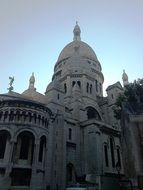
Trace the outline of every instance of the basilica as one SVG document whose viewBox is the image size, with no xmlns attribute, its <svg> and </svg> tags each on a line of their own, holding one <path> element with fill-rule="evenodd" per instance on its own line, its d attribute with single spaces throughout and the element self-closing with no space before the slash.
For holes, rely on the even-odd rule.
<svg viewBox="0 0 143 190">
<path fill-rule="evenodd" d="M 33 72 L 29 80 L 29 87 L 21 94 L 14 91 L 13 88 L 9 88 L 9 92 L 4 94 L 0 94 L 0 189 L 7 190 L 63 190 L 67 187 L 73 187 L 77 186 L 88 187 L 95 190 L 118 190 L 117 183 L 118 175 L 124 175 L 124 170 L 120 139 L 121 135 L 121 131 L 120 122 L 114 116 L 113 108 L 118 96 L 123 93 L 123 88 L 119 81 L 111 85 L 106 89 L 107 93 L 106 97 L 103 96 L 103 90 L 104 76 L 102 72 L 102 66 L 93 49 L 86 43 L 81 40 L 81 31 L 77 22 L 73 31 L 73 41 L 67 44 L 62 50 L 55 64 L 53 76 L 51 81 L 45 89 L 45 95 L 36 91 L 35 82 L 35 77 Z M 128 82 L 125 72 L 123 78 L 124 83 Z"/>
</svg>

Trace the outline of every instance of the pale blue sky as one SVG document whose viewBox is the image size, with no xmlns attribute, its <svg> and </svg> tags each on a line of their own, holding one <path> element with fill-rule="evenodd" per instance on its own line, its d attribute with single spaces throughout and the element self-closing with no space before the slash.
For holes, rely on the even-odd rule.
<svg viewBox="0 0 143 190">
<path fill-rule="evenodd" d="M 9 81 L 9 76 L 15 76 L 14 86 L 14 90 L 20 93 L 28 88 L 29 78 L 33 71 L 35 74 L 37 91 L 44 93 L 47 85 L 51 80 L 54 66 L 61 51 L 67 43 L 71 42 L 73 38 L 73 30 L 76 20 L 78 20 L 81 30 L 81 36 L 82 40 L 90 45 L 94 50 L 101 64 L 105 80 L 104 85 L 104 90 L 109 85 L 118 81 L 122 82 L 122 73 L 124 68 L 129 77 L 129 81 L 143 77 L 143 0 L 0 0 L 0 93 L 6 93 Z"/>
</svg>

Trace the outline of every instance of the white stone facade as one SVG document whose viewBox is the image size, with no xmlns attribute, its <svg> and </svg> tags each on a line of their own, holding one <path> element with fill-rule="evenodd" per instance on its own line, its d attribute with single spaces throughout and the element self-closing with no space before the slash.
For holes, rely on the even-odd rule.
<svg viewBox="0 0 143 190">
<path fill-rule="evenodd" d="M 0 149 L 3 151 L 0 155 L 0 185 L 3 189 L 64 190 L 66 187 L 79 185 L 84 186 L 93 186 L 99 190 L 115 189 L 117 176 L 116 163 L 120 164 L 121 168 L 121 172 L 123 175 L 123 168 L 120 141 L 120 126 L 113 116 L 113 107 L 116 99 L 123 90 L 119 82 L 109 87 L 107 90 L 108 97 L 103 97 L 103 85 L 104 79 L 100 62 L 98 60 L 96 55 L 90 46 L 81 40 L 80 34 L 81 32 L 77 23 L 74 29 L 74 40 L 65 47 L 61 52 L 55 65 L 54 72 L 51 83 L 47 86 L 45 95 L 38 93 L 34 87 L 35 79 L 33 73 L 29 83 L 29 89 L 20 94 L 12 92 L 0 96 L 1 101 L 0 114 L 0 133 L 2 145 L 0 145 Z"/>
</svg>

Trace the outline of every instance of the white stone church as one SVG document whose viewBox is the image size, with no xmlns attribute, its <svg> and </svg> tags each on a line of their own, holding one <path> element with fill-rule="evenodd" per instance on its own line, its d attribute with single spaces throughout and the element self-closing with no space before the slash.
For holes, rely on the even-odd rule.
<svg viewBox="0 0 143 190">
<path fill-rule="evenodd" d="M 124 91 L 119 81 L 107 88 L 107 97 L 103 97 L 103 86 L 104 78 L 101 65 L 94 51 L 89 45 L 82 41 L 80 36 L 81 30 L 77 23 L 73 31 L 74 36 L 73 41 L 66 45 L 61 52 L 55 65 L 52 81 L 47 87 L 44 95 L 36 91 L 34 74 L 30 77 L 28 89 L 21 94 L 17 93 L 10 89 L 8 93 L 0 95 L 0 189 L 7 190 L 63 190 L 67 187 L 76 186 L 80 186 L 93 187 L 97 190 L 115 190 L 117 186 L 117 181 L 118 171 L 116 166 L 120 167 L 120 174 L 124 174 L 120 141 L 120 127 L 119 123 L 114 117 L 113 109 L 117 96 Z"/>
</svg>

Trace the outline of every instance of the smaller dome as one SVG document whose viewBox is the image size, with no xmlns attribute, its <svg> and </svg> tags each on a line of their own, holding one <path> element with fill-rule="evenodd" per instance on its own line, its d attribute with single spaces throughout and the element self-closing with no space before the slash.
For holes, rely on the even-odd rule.
<svg viewBox="0 0 143 190">
<path fill-rule="evenodd" d="M 51 90 L 53 88 L 60 89 L 58 90 L 63 90 L 61 84 L 58 82 L 60 81 L 54 80 L 53 81 L 49 83 L 46 89 L 45 95 L 49 90 Z"/>
<path fill-rule="evenodd" d="M 22 93 L 23 97 L 27 98 L 28 99 L 42 103 L 45 103 L 46 102 L 46 98 L 45 95 L 44 95 L 40 93 L 35 90 L 29 89 L 26 90 Z"/>
<path fill-rule="evenodd" d="M 23 95 L 13 91 L 11 91 L 7 93 L 0 95 L 6 98 L 13 98 L 11 99 L 16 98 L 14 99 L 18 98 L 16 99 L 24 98 Z"/>
</svg>

